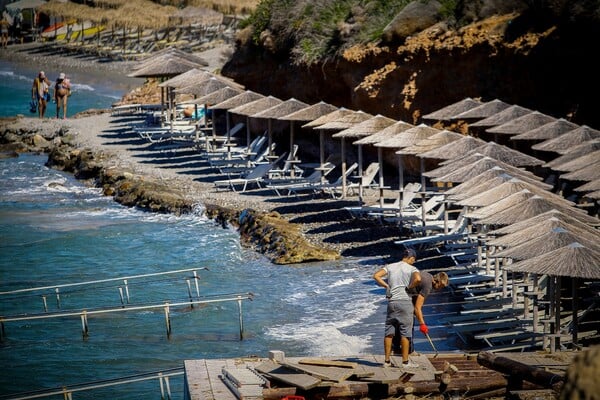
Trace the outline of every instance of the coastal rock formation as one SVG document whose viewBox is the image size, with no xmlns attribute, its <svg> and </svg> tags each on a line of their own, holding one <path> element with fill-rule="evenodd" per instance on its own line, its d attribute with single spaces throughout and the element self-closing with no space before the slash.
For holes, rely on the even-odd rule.
<svg viewBox="0 0 600 400">
<path fill-rule="evenodd" d="M 89 184 L 102 188 L 105 195 L 111 196 L 120 204 L 158 213 L 180 214 L 197 212 L 198 206 L 184 190 L 171 182 L 148 176 L 142 176 L 124 168 L 111 166 L 112 155 L 99 151 L 95 152 L 91 149 L 74 147 L 70 133 L 49 123 L 46 130 L 15 128 L 10 124 L 11 120 L 3 120 L 0 129 L 0 154 L 5 157 L 12 157 L 24 152 L 41 153 L 48 153 L 47 167 L 71 173 L 78 179 L 86 180 Z M 239 230 L 242 244 L 252 247 L 266 256 L 275 264 L 286 264 L 339 259 L 339 253 L 313 245 L 304 238 L 298 226 L 289 222 L 275 213 L 263 213 L 248 209 L 241 210 L 224 207 L 214 204 L 204 204 L 206 215 L 224 227 L 233 226 Z"/>
<path fill-rule="evenodd" d="M 595 109 L 595 100 L 600 80 L 588 59 L 590 38 L 599 36 L 600 25 L 595 18 L 597 14 L 580 12 L 585 6 L 570 2 L 544 7 L 521 1 L 490 1 L 464 2 L 463 19 L 469 23 L 446 18 L 420 31 L 400 31 L 398 27 L 388 26 L 390 40 L 352 46 L 339 55 L 308 65 L 294 60 L 294 43 L 289 44 L 290 48 L 282 48 L 286 41 L 282 40 L 275 49 L 255 43 L 240 32 L 235 53 L 221 72 L 252 90 L 284 99 L 292 97 L 311 104 L 321 101 L 413 123 L 419 122 L 421 116 L 468 97 L 489 101 L 496 98 L 581 124 L 600 127 L 600 116 Z M 279 33 L 267 26 L 271 35 L 277 38 Z"/>
</svg>

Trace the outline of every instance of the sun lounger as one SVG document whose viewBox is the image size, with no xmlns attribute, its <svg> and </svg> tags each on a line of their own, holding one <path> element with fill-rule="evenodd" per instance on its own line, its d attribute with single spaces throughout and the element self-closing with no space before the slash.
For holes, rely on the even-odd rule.
<svg viewBox="0 0 600 400">
<path fill-rule="evenodd" d="M 317 183 L 313 185 L 314 192 L 321 191 L 330 195 L 334 198 L 338 198 L 338 193 L 341 198 L 341 193 L 343 193 L 343 184 L 344 176 L 347 180 L 351 175 L 358 167 L 358 163 L 354 163 L 349 167 L 347 168 L 346 172 L 338 177 L 334 182 L 326 183 Z"/>
<path fill-rule="evenodd" d="M 236 186 L 242 186 L 241 192 L 245 192 L 249 184 L 256 184 L 260 188 L 262 182 L 271 169 L 275 168 L 278 162 L 279 162 L 286 156 L 285 152 L 279 159 L 271 163 L 259 164 L 249 171 L 242 177 L 238 178 L 232 178 L 224 180 L 218 180 L 214 182 L 216 189 L 227 188 L 236 191 Z"/>
<path fill-rule="evenodd" d="M 371 217 L 386 215 L 393 216 L 398 215 L 401 208 L 400 203 L 400 196 L 398 196 L 393 203 L 386 204 L 381 198 L 377 204 L 344 207 L 354 218 Z M 411 183 L 406 184 L 402 191 L 402 204 L 404 204 L 403 209 L 409 210 L 414 209 L 414 205 L 412 202 L 416 196 L 421 187 L 421 183 Z"/>
<path fill-rule="evenodd" d="M 271 180 L 267 186 L 269 188 L 273 190 L 280 196 L 285 192 L 288 196 L 298 194 L 298 192 L 307 190 L 314 191 L 315 186 L 322 184 L 322 179 L 334 170 L 336 166 L 331 163 L 325 163 L 322 168 L 317 169 L 307 177 L 292 179 L 291 180 L 285 179 L 283 181 Z"/>
</svg>

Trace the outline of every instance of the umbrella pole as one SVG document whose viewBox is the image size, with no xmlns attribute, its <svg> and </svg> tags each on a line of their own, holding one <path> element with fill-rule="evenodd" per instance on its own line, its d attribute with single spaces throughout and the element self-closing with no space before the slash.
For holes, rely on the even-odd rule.
<svg viewBox="0 0 600 400">
<path fill-rule="evenodd" d="M 320 182 L 324 184 L 324 169 L 323 171 L 325 161 L 324 152 L 324 145 L 325 147 L 324 140 L 324 132 L 321 128 L 319 131 L 319 136 L 320 156 L 321 177 Z"/>
<path fill-rule="evenodd" d="M 342 198 L 345 198 L 346 184 L 346 167 L 345 146 L 345 139 L 343 136 L 341 139 L 341 143 L 342 163 Z"/>
<path fill-rule="evenodd" d="M 572 289 L 572 338 L 573 346 L 577 348 L 578 336 L 578 305 L 577 298 L 578 278 L 575 277 L 571 278 L 572 282 L 572 286 L 571 291 Z"/>
</svg>

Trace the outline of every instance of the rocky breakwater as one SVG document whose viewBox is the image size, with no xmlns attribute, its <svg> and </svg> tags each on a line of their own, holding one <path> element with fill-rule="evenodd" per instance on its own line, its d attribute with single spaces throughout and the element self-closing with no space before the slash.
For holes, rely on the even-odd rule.
<svg viewBox="0 0 600 400">
<path fill-rule="evenodd" d="M 302 234 L 299 226 L 289 222 L 275 212 L 268 213 L 256 211 L 252 209 L 234 209 L 215 204 L 200 204 L 182 188 L 171 182 L 152 176 L 141 175 L 125 167 L 115 166 L 114 155 L 104 151 L 77 147 L 74 133 L 54 121 L 46 121 L 42 124 L 19 124 L 20 117 L 2 119 L 0 126 L 0 158 L 16 157 L 21 153 L 48 153 L 47 167 L 71 173 L 78 179 L 84 180 L 87 184 L 102 188 L 105 195 L 112 196 L 118 203 L 152 212 L 180 215 L 185 213 L 202 212 L 225 228 L 233 227 L 239 231 L 241 243 L 258 251 L 277 264 L 287 264 L 331 260 L 341 257 L 338 252 L 309 243 Z"/>
</svg>

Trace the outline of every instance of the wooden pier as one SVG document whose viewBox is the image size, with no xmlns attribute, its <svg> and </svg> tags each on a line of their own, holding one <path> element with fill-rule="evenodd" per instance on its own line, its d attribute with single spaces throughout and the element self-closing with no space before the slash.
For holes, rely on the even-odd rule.
<svg viewBox="0 0 600 400">
<path fill-rule="evenodd" d="M 420 365 L 415 368 L 402 368 L 400 357 L 392 356 L 392 368 L 383 368 L 383 355 L 364 355 L 348 357 L 314 358 L 310 357 L 287 357 L 280 351 L 271 351 L 268 358 L 253 357 L 229 359 L 184 360 L 185 379 L 184 400 L 194 400 L 279 399 L 296 396 L 305 400 L 320 399 L 345 399 L 352 398 L 389 399 L 408 394 L 435 399 L 450 395 L 464 395 L 468 393 L 470 399 L 483 399 L 512 393 L 515 399 L 526 399 L 518 393 L 535 393 L 541 399 L 555 399 L 556 384 L 561 384 L 567 368 L 576 352 L 563 352 L 551 354 L 543 352 L 521 353 L 503 353 L 501 363 L 496 360 L 497 355 L 490 353 L 468 354 L 456 353 L 434 354 L 415 354 L 410 356 L 411 361 Z M 520 376 L 513 376 L 505 371 L 507 364 Z M 238 378 L 229 379 L 230 375 Z"/>
</svg>

